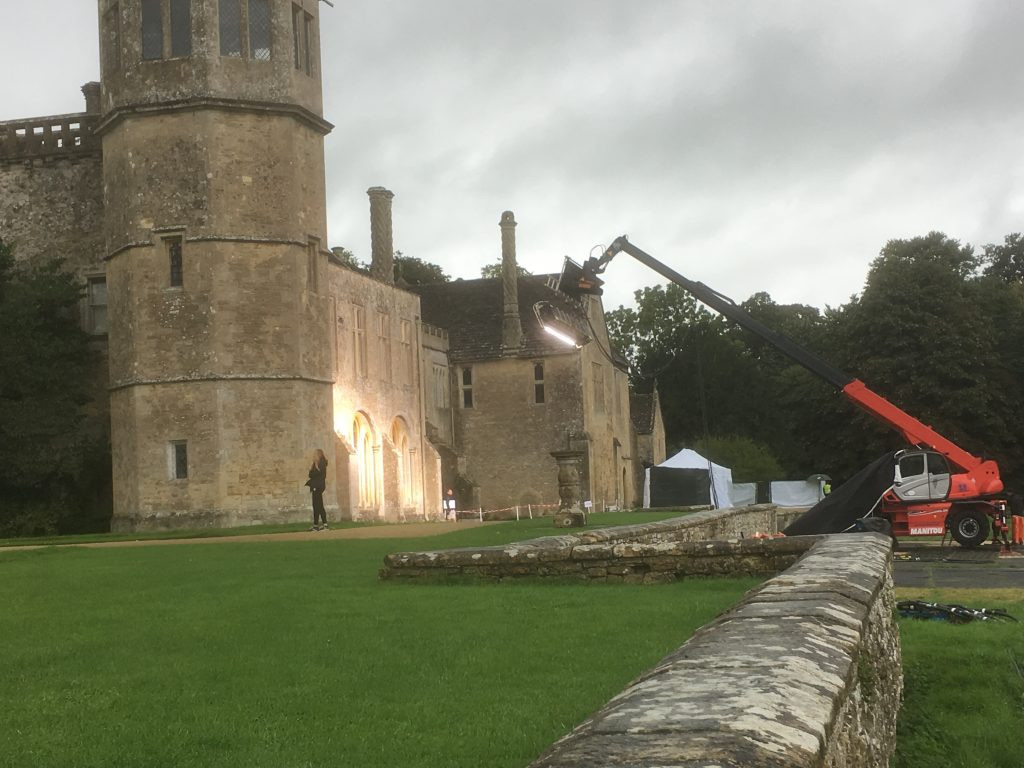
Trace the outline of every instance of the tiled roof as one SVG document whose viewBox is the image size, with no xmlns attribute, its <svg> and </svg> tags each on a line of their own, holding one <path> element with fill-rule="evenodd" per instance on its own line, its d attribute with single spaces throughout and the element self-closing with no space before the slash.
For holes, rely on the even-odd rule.
<svg viewBox="0 0 1024 768">
<path fill-rule="evenodd" d="M 655 395 L 630 392 L 630 416 L 637 434 L 652 434 L 654 430 L 655 404 Z"/>
<path fill-rule="evenodd" d="M 417 286 L 410 289 L 421 296 L 421 312 L 423 322 L 446 329 L 449 335 L 450 355 L 454 361 L 463 362 L 493 359 L 502 356 L 503 298 L 501 278 L 484 278 Z M 565 353 L 570 350 L 541 329 L 533 310 L 534 304 L 541 301 L 549 302 L 576 318 L 582 330 L 587 328 L 586 318 L 564 295 L 548 287 L 549 275 L 520 276 L 518 286 L 520 319 L 523 331 L 523 347 L 516 355 L 528 357 Z"/>
</svg>

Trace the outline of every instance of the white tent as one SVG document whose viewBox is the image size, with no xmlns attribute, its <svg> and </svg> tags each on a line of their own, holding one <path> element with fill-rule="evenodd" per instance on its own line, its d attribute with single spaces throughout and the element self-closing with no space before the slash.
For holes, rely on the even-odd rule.
<svg viewBox="0 0 1024 768">
<path fill-rule="evenodd" d="M 678 469 L 692 469 L 710 471 L 711 475 L 711 497 L 712 505 L 716 508 L 728 508 L 734 506 L 732 498 L 732 470 L 713 463 L 692 449 L 684 449 L 657 466 L 661 468 Z M 650 493 L 651 471 L 647 467 L 645 474 L 643 500 L 645 509 L 650 507 Z"/>
<path fill-rule="evenodd" d="M 785 507 L 793 507 L 812 506 L 818 503 L 824 496 L 822 488 L 823 480 L 809 479 L 802 481 L 772 481 L 771 486 L 771 499 L 773 503 Z"/>
</svg>

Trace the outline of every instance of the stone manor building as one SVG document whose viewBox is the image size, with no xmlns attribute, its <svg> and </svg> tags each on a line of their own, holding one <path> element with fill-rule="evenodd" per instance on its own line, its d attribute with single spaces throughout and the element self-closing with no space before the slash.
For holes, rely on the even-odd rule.
<svg viewBox="0 0 1024 768">
<path fill-rule="evenodd" d="M 18 259 L 38 260 L 59 254 L 83 282 L 82 321 L 106 357 L 108 374 L 93 414 L 93 429 L 110 430 L 114 530 L 307 520 L 310 496 L 303 484 L 313 448 L 323 447 L 331 466 L 325 499 L 331 518 L 404 520 L 440 517 L 444 488 L 458 485 L 461 505 L 490 509 L 558 499 L 552 450 L 580 449 L 584 458 L 585 495 L 604 503 L 629 505 L 636 499 L 637 441 L 649 440 L 661 418 L 645 420 L 639 437 L 631 419 L 624 366 L 608 345 L 600 301 L 565 307 L 598 328 L 598 342 L 577 350 L 556 348 L 543 339 L 531 302 L 561 299 L 546 277 L 515 279 L 514 220 L 509 212 L 502 219 L 504 278 L 408 289 L 393 282 L 392 194 L 384 188 L 369 189 L 373 255 L 368 276 L 346 266 L 328 248 L 323 144 L 333 126 L 323 118 L 318 0 L 99 0 L 102 82 L 85 85 L 85 112 L 0 123 L 0 238 L 15 244 Z"/>
</svg>

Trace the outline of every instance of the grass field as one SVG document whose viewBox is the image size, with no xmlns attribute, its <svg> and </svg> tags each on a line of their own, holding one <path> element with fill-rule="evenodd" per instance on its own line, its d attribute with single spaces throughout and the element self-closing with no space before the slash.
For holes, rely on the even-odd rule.
<svg viewBox="0 0 1024 768">
<path fill-rule="evenodd" d="M 962 625 L 905 619 L 900 619 L 905 681 L 905 698 L 900 718 L 897 756 L 893 768 L 1018 768 L 1024 763 L 1024 590 L 898 590 L 899 599 L 922 599 L 934 602 L 957 603 L 976 608 L 1005 608 L 1022 623 L 987 622 Z"/>
<path fill-rule="evenodd" d="M 92 549 L 58 547 L 0 554 L 0 765 L 75 768 L 230 766 L 289 768 L 312 766 L 520 768 L 708 620 L 735 602 L 755 580 L 694 581 L 658 587 L 530 584 L 415 585 L 379 583 L 375 576 L 385 553 L 399 550 L 500 543 L 554 532 L 548 520 L 489 526 L 418 540 L 338 540 Z M 601 516 L 602 524 L 650 518 Z"/>
<path fill-rule="evenodd" d="M 242 534 L 272 534 L 305 531 L 310 528 L 310 522 L 273 525 L 257 525 L 233 529 L 196 529 L 132 533 L 97 533 L 35 537 L 0 538 L 0 547 L 37 546 L 63 546 L 73 544 L 128 541 L 149 541 L 175 539 L 228 538 Z M 332 528 L 346 528 L 371 526 L 376 523 L 362 522 L 340 522 L 332 524 Z"/>
</svg>

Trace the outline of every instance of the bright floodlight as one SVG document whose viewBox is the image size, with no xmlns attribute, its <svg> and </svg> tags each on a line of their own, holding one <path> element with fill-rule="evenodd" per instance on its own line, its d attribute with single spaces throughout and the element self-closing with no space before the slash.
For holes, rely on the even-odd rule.
<svg viewBox="0 0 1024 768">
<path fill-rule="evenodd" d="M 548 333 L 566 345 L 578 348 L 589 342 L 590 338 L 573 324 L 567 314 L 548 302 L 541 301 L 534 304 L 534 312 L 542 328 Z"/>
</svg>

